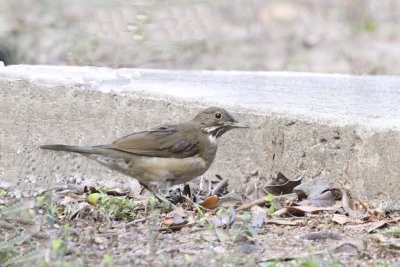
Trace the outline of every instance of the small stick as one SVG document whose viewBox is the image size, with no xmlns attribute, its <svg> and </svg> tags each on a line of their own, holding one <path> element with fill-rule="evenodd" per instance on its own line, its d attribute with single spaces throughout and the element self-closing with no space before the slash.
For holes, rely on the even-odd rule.
<svg viewBox="0 0 400 267">
<path fill-rule="evenodd" d="M 126 224 L 126 226 L 130 226 L 135 224 L 143 222 L 149 219 L 151 217 L 145 217 L 143 218 L 137 219 Z"/>
<path fill-rule="evenodd" d="M 205 211 L 207 211 L 211 212 L 213 211 L 202 206 L 197 204 L 191 200 L 188 196 L 184 195 L 183 197 L 193 206 L 194 206 L 199 213 L 203 216 L 204 215 L 202 209 Z"/>
<path fill-rule="evenodd" d="M 288 210 L 287 208 L 283 208 L 281 209 L 276 211 L 271 214 L 272 217 L 283 217 L 281 216 L 286 215 L 288 214 Z"/>
<path fill-rule="evenodd" d="M 370 210 L 368 205 L 363 201 L 359 199 L 357 199 L 357 200 L 362 207 L 369 213 L 367 214 L 374 215 L 372 211 Z"/>
<path fill-rule="evenodd" d="M 265 197 L 258 199 L 248 203 L 246 203 L 236 209 L 236 211 L 246 210 L 249 209 L 254 206 L 258 205 L 262 205 L 266 203 L 266 201 Z M 296 193 L 293 193 L 284 195 L 277 196 L 273 196 L 272 199 L 273 200 L 279 200 L 290 201 L 294 200 L 298 198 L 298 196 Z"/>
<path fill-rule="evenodd" d="M 215 195 L 219 193 L 227 184 L 229 179 L 227 178 L 225 178 L 219 182 L 212 190 L 210 195 Z"/>
</svg>

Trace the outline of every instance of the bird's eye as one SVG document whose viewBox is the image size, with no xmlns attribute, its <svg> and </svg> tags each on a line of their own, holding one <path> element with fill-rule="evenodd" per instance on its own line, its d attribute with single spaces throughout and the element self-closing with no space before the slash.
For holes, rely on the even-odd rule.
<svg viewBox="0 0 400 267">
<path fill-rule="evenodd" d="M 220 112 L 216 112 L 215 115 L 216 120 L 217 119 L 221 119 L 222 118 L 222 114 Z"/>
</svg>

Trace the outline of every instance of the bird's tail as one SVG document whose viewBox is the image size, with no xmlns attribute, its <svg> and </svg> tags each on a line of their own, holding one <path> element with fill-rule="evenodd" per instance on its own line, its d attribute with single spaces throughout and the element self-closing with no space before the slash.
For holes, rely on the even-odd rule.
<svg viewBox="0 0 400 267">
<path fill-rule="evenodd" d="M 98 150 L 94 147 L 88 146 L 84 147 L 78 146 L 73 146 L 56 144 L 54 145 L 43 145 L 39 147 L 42 149 L 58 151 L 62 151 L 73 152 L 83 154 L 96 154 L 100 151 L 95 151 Z"/>
</svg>

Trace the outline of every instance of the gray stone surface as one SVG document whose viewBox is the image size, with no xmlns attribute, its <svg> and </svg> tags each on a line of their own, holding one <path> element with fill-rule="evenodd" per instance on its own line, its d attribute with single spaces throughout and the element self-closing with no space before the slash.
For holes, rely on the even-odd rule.
<svg viewBox="0 0 400 267">
<path fill-rule="evenodd" d="M 307 180 L 325 179 L 333 185 L 348 188 L 354 195 L 384 208 L 400 209 L 400 131 L 400 79 L 395 77 L 330 75 L 301 73 L 160 71 L 156 70 L 91 68 L 87 67 L 11 66 L 0 69 L 0 185 L 11 187 L 18 195 L 33 194 L 43 189 L 71 183 L 84 183 L 121 184 L 137 188 L 134 180 L 111 171 L 82 157 L 71 154 L 42 151 L 37 147 L 42 144 L 57 143 L 84 145 L 109 143 L 118 137 L 134 131 L 146 129 L 160 123 L 184 121 L 191 118 L 202 108 L 212 105 L 223 106 L 240 118 L 250 121 L 252 129 L 232 131 L 223 136 L 215 163 L 204 176 L 210 177 L 217 173 L 224 177 L 230 177 L 232 187 L 239 191 L 253 192 L 256 185 L 262 185 L 279 170 L 290 178 L 303 173 Z"/>
</svg>

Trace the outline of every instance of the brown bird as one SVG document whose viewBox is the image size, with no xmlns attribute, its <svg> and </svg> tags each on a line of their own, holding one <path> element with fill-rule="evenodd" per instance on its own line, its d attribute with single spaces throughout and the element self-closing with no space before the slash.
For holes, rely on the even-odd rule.
<svg viewBox="0 0 400 267">
<path fill-rule="evenodd" d="M 44 145 L 40 148 L 58 151 L 63 151 L 79 153 L 92 159 L 109 168 L 137 179 L 141 185 L 154 194 L 162 201 L 166 201 L 156 193 L 159 186 L 169 186 L 185 183 L 205 173 L 213 162 L 217 150 L 218 140 L 224 133 L 233 128 L 248 128 L 247 124 L 238 122 L 224 109 L 216 107 L 211 107 L 202 111 L 192 120 L 179 124 L 172 124 L 162 125 L 147 131 L 138 132 L 123 137 L 108 145 L 86 146 L 50 145 Z"/>
</svg>

